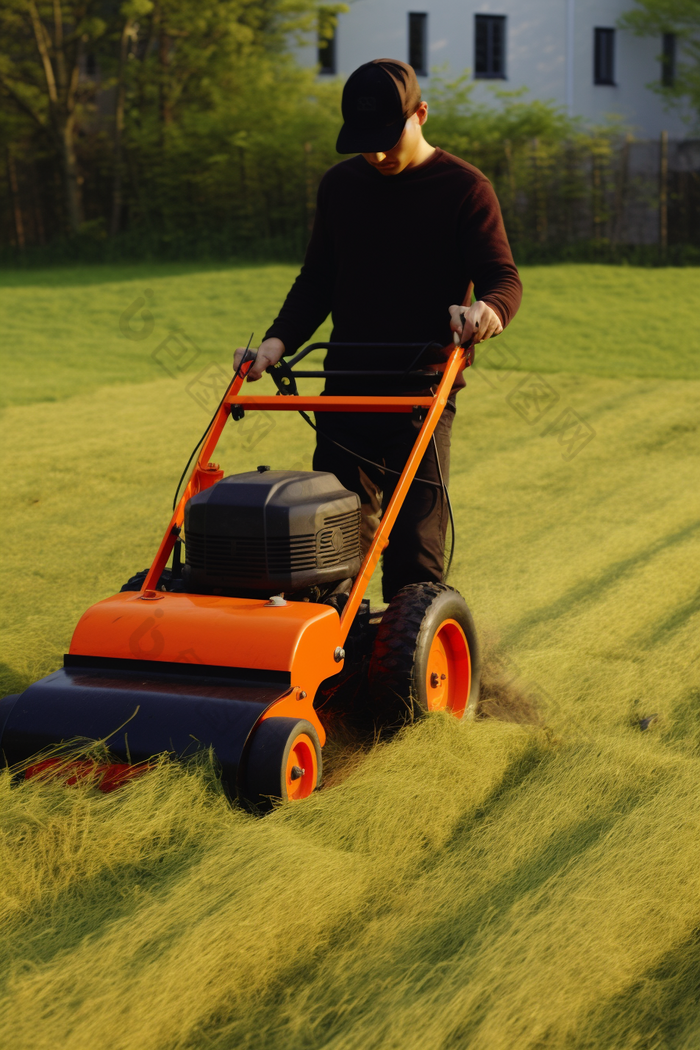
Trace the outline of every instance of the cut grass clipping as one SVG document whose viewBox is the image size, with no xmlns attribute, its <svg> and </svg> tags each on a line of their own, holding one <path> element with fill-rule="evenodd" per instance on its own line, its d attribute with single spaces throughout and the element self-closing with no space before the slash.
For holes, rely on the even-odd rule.
<svg viewBox="0 0 700 1050">
<path fill-rule="evenodd" d="M 259 820 L 227 805 L 206 755 L 182 767 L 168 761 L 113 794 L 0 776 L 0 1023 L 13 1050 L 104 1045 L 117 1050 L 268 1048 L 510 1050 L 514 1048 L 694 1048 L 700 1045 L 700 808 L 699 567 L 700 543 L 698 320 L 689 307 L 684 325 L 647 332 L 651 279 L 660 300 L 696 301 L 698 272 L 576 267 L 525 270 L 525 304 L 511 330 L 480 357 L 460 398 L 454 434 L 451 488 L 459 530 L 452 582 L 466 595 L 489 650 L 486 717 L 467 726 L 436 715 L 343 764 L 333 752 L 328 789 Z M 166 522 L 175 482 L 209 412 L 202 382 L 255 327 L 259 339 L 292 272 L 281 267 L 218 271 L 163 269 L 16 275 L 0 294 L 4 331 L 25 332 L 8 365 L 4 414 L 3 692 L 15 691 L 59 665 L 79 614 L 148 563 Z M 312 435 L 298 420 L 271 415 L 264 426 L 226 427 L 220 460 L 229 473 L 257 466 L 309 467 Z M 124 337 L 118 320 L 145 288 L 154 290 L 153 331 L 141 341 Z M 574 457 L 547 421 L 572 411 L 594 434 Z M 172 376 L 153 353 L 176 327 L 200 349 L 195 359 L 166 357 Z M 613 315 L 616 324 L 597 335 L 598 322 Z"/>
</svg>

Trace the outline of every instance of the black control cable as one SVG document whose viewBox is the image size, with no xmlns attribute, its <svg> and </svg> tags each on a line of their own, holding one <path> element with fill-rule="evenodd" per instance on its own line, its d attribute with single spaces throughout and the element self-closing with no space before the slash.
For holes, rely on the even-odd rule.
<svg viewBox="0 0 700 1050">
<path fill-rule="evenodd" d="M 433 432 L 432 441 L 440 481 L 436 482 L 415 476 L 414 481 L 440 489 L 448 507 L 450 526 L 450 554 L 446 571 L 444 573 L 444 578 L 446 582 L 452 565 L 456 542 L 456 534 L 453 510 L 448 488 L 444 480 L 435 437 Z M 302 409 L 298 413 L 316 433 L 350 455 L 359 460 L 375 467 L 381 471 L 400 477 L 402 472 L 395 470 L 361 455 L 355 451 L 346 447 L 322 431 L 318 427 Z"/>
<path fill-rule="evenodd" d="M 231 381 L 228 385 L 221 399 L 204 432 L 194 448 L 181 475 L 176 489 L 172 507 L 173 511 L 175 510 L 181 485 L 194 458 L 204 441 L 213 423 L 233 384 L 240 374 L 243 366 L 246 362 L 254 358 L 255 355 L 250 355 L 249 350 L 253 337 L 252 332 L 237 370 Z"/>
<path fill-rule="evenodd" d="M 444 480 L 436 441 L 434 432 L 431 437 L 440 481 L 436 482 L 414 476 L 415 481 L 440 489 L 448 509 L 450 528 L 450 552 L 446 570 L 443 578 L 446 583 L 452 566 L 456 543 L 456 530 L 453 509 L 448 487 Z M 326 434 L 318 428 L 303 410 L 298 413 L 316 433 L 350 455 L 359 460 L 375 467 L 381 471 L 400 477 L 401 472 L 378 463 L 348 448 Z M 430 348 L 440 344 L 428 343 L 421 350 L 414 360 L 408 367 L 405 374 L 413 370 L 424 353 Z M 460 345 L 460 337 L 455 333 L 455 345 Z"/>
</svg>

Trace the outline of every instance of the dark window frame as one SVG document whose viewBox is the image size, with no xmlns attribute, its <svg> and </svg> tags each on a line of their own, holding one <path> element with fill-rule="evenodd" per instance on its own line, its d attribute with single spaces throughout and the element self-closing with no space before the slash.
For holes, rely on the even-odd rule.
<svg viewBox="0 0 700 1050">
<path fill-rule="evenodd" d="M 675 86 L 677 70 L 677 34 L 670 32 L 662 33 L 662 45 L 661 82 L 662 86 L 666 88 L 671 88 Z"/>
<path fill-rule="evenodd" d="M 408 64 L 412 66 L 416 74 L 420 76 L 428 76 L 428 14 L 424 12 L 408 12 Z"/>
<path fill-rule="evenodd" d="M 319 7 L 318 14 L 317 59 L 320 68 L 320 75 L 335 76 L 337 72 L 337 14 L 334 9 Z M 321 24 L 324 19 L 333 20 L 333 33 L 331 37 L 321 35 Z"/>
<path fill-rule="evenodd" d="M 506 68 L 506 45 L 507 15 L 475 14 L 474 31 L 474 79 L 507 79 Z"/>
<path fill-rule="evenodd" d="M 616 30 L 612 27 L 594 27 L 593 74 L 594 85 L 603 86 L 616 86 L 615 73 L 616 43 Z"/>
</svg>

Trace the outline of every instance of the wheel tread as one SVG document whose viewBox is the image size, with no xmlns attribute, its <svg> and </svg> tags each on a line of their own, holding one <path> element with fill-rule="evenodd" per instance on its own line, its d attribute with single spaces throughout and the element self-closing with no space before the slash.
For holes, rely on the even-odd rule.
<svg viewBox="0 0 700 1050">
<path fill-rule="evenodd" d="M 375 643 L 370 668 L 370 678 L 372 698 L 382 714 L 392 707 L 396 710 L 397 700 L 402 701 L 409 710 L 400 713 L 403 721 L 413 718 L 421 710 L 413 687 L 416 659 L 422 645 L 427 613 L 437 598 L 443 593 L 459 593 L 447 584 L 429 583 L 409 584 L 400 590 L 391 602 L 382 619 Z"/>
</svg>

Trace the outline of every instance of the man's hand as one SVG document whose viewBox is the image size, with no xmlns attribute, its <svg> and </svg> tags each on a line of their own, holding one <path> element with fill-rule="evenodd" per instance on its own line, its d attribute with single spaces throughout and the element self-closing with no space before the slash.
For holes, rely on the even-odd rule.
<svg viewBox="0 0 700 1050">
<path fill-rule="evenodd" d="M 449 307 L 452 331 L 458 333 L 462 344 L 478 343 L 502 332 L 503 326 L 496 312 L 483 301 L 479 301 L 468 307 L 453 305 Z"/>
<path fill-rule="evenodd" d="M 251 382 L 259 380 L 266 369 L 275 364 L 281 359 L 285 351 L 285 345 L 278 338 L 269 338 L 261 343 L 257 351 L 256 358 L 247 374 L 247 380 Z M 245 352 L 245 348 L 237 348 L 234 355 L 234 371 L 236 373 Z"/>
</svg>

